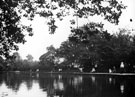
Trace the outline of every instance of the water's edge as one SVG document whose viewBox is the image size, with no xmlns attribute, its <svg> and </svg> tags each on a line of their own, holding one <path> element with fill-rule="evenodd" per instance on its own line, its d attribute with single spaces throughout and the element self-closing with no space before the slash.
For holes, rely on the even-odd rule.
<svg viewBox="0 0 135 97">
<path fill-rule="evenodd" d="M 135 73 L 95 73 L 81 72 L 45 72 L 41 71 L 43 72 L 28 72 L 30 73 L 43 73 L 56 74 L 70 74 L 83 75 L 119 75 L 123 76 L 130 75 L 135 75 Z M 13 72 L 18 73 L 22 72 L 26 72 L 28 71 L 0 71 L 1 73 L 4 72 Z"/>
</svg>

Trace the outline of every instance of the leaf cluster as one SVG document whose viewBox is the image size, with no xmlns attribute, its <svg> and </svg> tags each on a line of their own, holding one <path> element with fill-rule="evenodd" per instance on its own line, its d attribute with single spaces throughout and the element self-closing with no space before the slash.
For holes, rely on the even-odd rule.
<svg viewBox="0 0 135 97">
<path fill-rule="evenodd" d="M 25 43 L 26 41 L 24 37 L 26 36 L 23 33 L 24 30 L 28 30 L 26 31 L 30 32 L 33 30 L 29 27 L 31 26 L 27 26 L 21 25 L 20 21 L 21 17 L 18 13 L 17 14 L 16 8 L 18 5 L 17 1 L 15 2 L 14 2 L 11 0 L 1 0 L 0 3 L 0 56 L 3 56 L 7 58 L 10 58 L 10 54 L 11 50 L 17 50 L 19 49 L 17 44 L 20 43 Z"/>
<path fill-rule="evenodd" d="M 51 33 L 54 33 L 56 30 L 57 26 L 54 21 L 56 20 L 56 18 L 60 20 L 60 21 L 64 19 L 63 18 L 67 16 L 71 16 L 81 18 L 89 18 L 87 17 L 98 15 L 103 17 L 103 18 L 111 23 L 118 24 L 119 22 L 119 18 L 123 12 L 121 11 L 127 7 L 123 5 L 122 2 L 118 2 L 117 0 L 48 0 L 50 1 L 44 0 L 33 0 L 35 1 L 27 0 L 23 0 L 26 2 L 20 2 L 18 7 L 20 10 L 18 11 L 25 14 L 23 16 L 27 17 L 28 19 L 33 20 L 34 16 L 37 14 L 38 14 L 42 17 L 44 17 L 50 20 L 48 23 L 50 30 Z M 23 8 L 23 13 L 22 11 Z M 75 19 L 70 19 L 73 20 Z M 71 23 L 74 24 L 76 23 Z"/>
</svg>

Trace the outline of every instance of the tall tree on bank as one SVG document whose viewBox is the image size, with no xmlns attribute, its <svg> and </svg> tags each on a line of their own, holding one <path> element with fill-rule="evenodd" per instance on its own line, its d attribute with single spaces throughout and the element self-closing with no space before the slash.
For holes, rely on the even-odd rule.
<svg viewBox="0 0 135 97">
<path fill-rule="evenodd" d="M 49 71 L 53 70 L 53 69 L 55 65 L 55 56 L 56 50 L 53 46 L 52 44 L 51 46 L 47 47 L 47 52 L 44 54 L 40 56 L 39 61 L 40 59 L 40 64 L 42 68 L 43 69 Z"/>
<path fill-rule="evenodd" d="M 72 31 L 71 35 L 69 36 L 69 40 L 66 41 L 61 44 L 60 49 L 59 47 L 56 54 L 57 58 L 59 56 L 65 58 L 65 66 L 66 64 L 69 68 L 69 65 L 72 65 L 74 67 L 77 63 L 78 67 L 82 67 L 84 72 L 88 72 L 92 71 L 93 68 L 95 68 L 96 72 L 109 72 L 109 68 L 110 69 L 114 72 L 120 72 L 120 66 L 121 62 L 124 62 L 125 71 L 123 72 L 133 72 L 134 70 L 134 65 L 133 61 L 134 57 L 134 36 L 131 36 L 128 30 L 122 29 L 116 34 L 112 34 L 112 35 L 108 32 L 103 30 L 103 26 L 102 24 L 90 23 L 76 29 L 72 29 L 71 31 Z"/>
</svg>

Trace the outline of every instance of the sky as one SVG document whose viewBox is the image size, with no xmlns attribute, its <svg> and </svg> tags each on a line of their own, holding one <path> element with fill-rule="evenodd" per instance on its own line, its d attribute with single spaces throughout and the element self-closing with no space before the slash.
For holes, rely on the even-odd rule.
<svg viewBox="0 0 135 97">
<path fill-rule="evenodd" d="M 24 45 L 22 44 L 19 45 L 19 52 L 22 58 L 22 59 L 26 59 L 26 57 L 29 53 L 30 54 L 34 57 L 34 60 L 39 60 L 39 57 L 45 53 L 46 53 L 46 47 L 52 45 L 57 48 L 59 47 L 62 42 L 67 40 L 70 33 L 70 24 L 69 19 L 70 21 L 71 17 L 68 17 L 61 22 L 60 21 L 57 25 L 58 27 L 55 34 L 49 34 L 48 30 L 48 26 L 47 26 L 45 21 L 44 18 L 42 18 L 38 16 L 36 16 L 32 22 L 33 32 L 34 34 L 31 38 L 30 36 L 26 36 L 26 38 L 27 42 Z M 124 28 L 133 29 L 135 24 L 135 13 L 134 9 L 135 9 L 134 3 L 135 5 L 135 0 L 122 0 L 122 1 L 127 7 L 123 12 L 119 20 L 120 20 L 119 25 L 110 24 L 109 22 L 103 20 L 102 18 L 98 17 L 93 17 L 89 18 L 89 22 L 90 21 L 98 22 L 102 21 L 105 24 L 104 27 L 105 28 L 110 32 L 115 32 L 119 29 L 117 28 Z M 88 20 L 86 20 L 78 19 L 78 25 L 80 26 L 87 22 Z M 23 23 L 28 24 L 30 23 L 27 20 L 23 19 Z M 130 20 L 131 19 L 134 21 L 130 22 Z"/>
</svg>

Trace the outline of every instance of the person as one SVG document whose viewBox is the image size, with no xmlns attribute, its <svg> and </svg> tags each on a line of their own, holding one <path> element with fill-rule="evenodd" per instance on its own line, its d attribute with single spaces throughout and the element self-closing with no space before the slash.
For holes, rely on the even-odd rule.
<svg viewBox="0 0 135 97">
<path fill-rule="evenodd" d="M 112 73 L 112 71 L 113 70 L 109 69 L 109 73 Z"/>
<path fill-rule="evenodd" d="M 93 67 L 91 72 L 95 72 L 95 67 L 94 69 Z"/>
<path fill-rule="evenodd" d="M 120 70 L 122 74 L 124 71 L 124 62 L 121 62 L 120 66 Z"/>
</svg>

